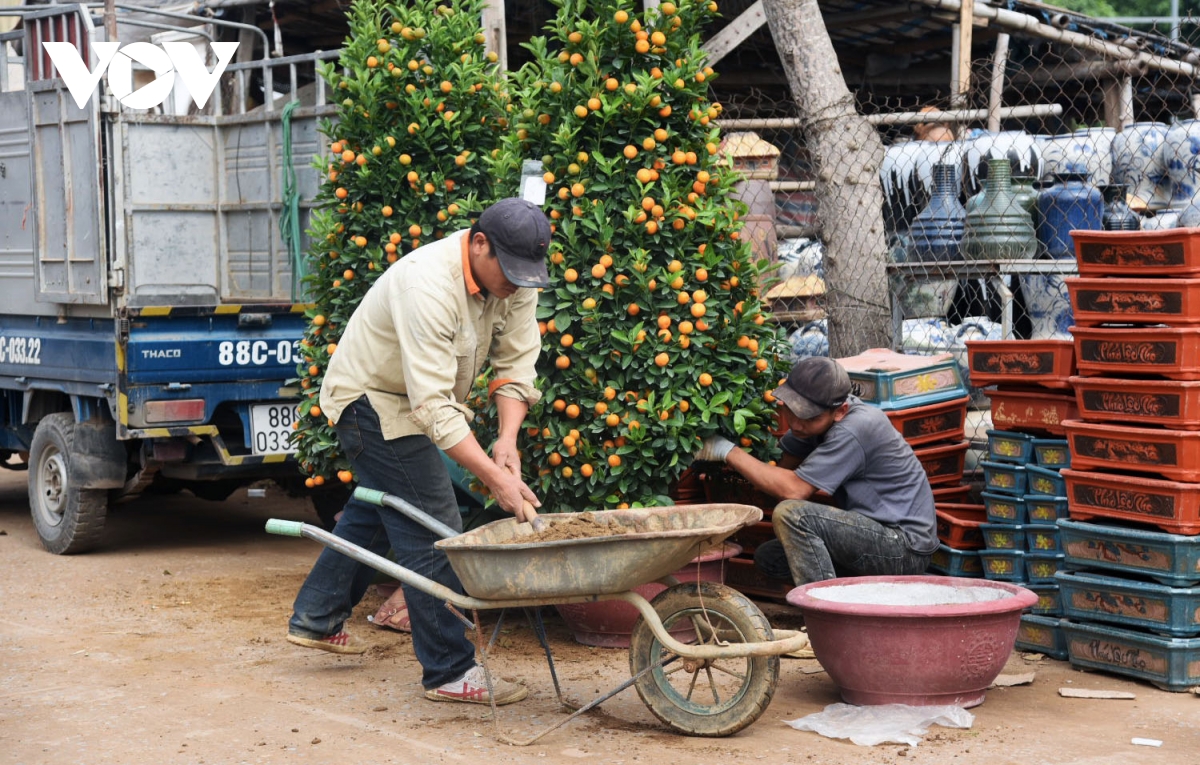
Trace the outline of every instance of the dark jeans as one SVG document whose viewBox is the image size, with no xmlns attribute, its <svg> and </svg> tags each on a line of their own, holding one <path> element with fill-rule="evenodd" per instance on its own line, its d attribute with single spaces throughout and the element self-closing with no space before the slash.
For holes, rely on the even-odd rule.
<svg viewBox="0 0 1200 765">
<path fill-rule="evenodd" d="M 395 495 L 452 528 L 461 530 L 461 517 L 449 475 L 437 447 L 425 436 L 411 436 L 385 441 L 378 417 L 364 396 L 346 408 L 335 427 L 341 444 L 360 485 Z M 432 546 L 439 537 L 396 511 L 350 499 L 332 533 L 382 556 L 391 548 L 398 564 L 461 593 L 462 587 L 443 553 Z M 324 549 L 296 597 L 288 632 L 305 637 L 321 638 L 338 632 L 376 575 L 373 569 L 328 548 Z M 422 686 L 432 689 L 460 677 L 475 664 L 475 646 L 466 638 L 464 627 L 437 598 L 405 585 L 404 592 L 411 622 L 414 651 L 423 668 Z"/>
<path fill-rule="evenodd" d="M 883 525 L 860 514 L 813 502 L 790 500 L 781 503 L 775 508 L 772 519 L 777 539 L 759 546 L 755 552 L 756 567 L 767 576 L 792 581 L 798 585 L 844 576 L 899 575 L 921 574 L 925 572 L 930 556 L 914 553 L 907 548 L 902 532 L 896 528 Z"/>
</svg>

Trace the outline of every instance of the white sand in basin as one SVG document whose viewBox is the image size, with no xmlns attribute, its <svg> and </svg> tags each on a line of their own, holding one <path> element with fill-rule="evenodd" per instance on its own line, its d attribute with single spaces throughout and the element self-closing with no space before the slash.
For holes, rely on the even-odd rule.
<svg viewBox="0 0 1200 765">
<path fill-rule="evenodd" d="M 807 594 L 816 599 L 851 604 L 899 606 L 925 606 L 967 604 L 993 601 L 1011 597 L 1010 593 L 997 588 L 977 586 L 951 586 L 922 583 L 865 583 L 828 586 L 810 590 Z"/>
</svg>

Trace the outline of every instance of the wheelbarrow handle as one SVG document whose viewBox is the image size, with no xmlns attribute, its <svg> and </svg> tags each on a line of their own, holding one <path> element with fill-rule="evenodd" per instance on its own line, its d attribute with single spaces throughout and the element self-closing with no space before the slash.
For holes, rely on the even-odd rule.
<svg viewBox="0 0 1200 765">
<path fill-rule="evenodd" d="M 285 536 L 302 537 L 303 522 L 278 519 L 269 519 L 266 523 L 266 532 L 272 534 Z"/>
<path fill-rule="evenodd" d="M 382 491 L 360 487 L 356 487 L 353 495 L 355 499 L 366 503 L 389 508 L 399 512 L 443 538 L 456 537 L 460 532 L 430 516 L 408 502 L 394 495 L 388 494 Z"/>
</svg>

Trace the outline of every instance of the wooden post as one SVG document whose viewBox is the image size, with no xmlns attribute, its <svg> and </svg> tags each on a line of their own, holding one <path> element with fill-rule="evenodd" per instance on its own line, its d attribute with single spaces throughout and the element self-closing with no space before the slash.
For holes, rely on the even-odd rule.
<svg viewBox="0 0 1200 765">
<path fill-rule="evenodd" d="M 501 71 L 507 71 L 507 45 L 506 22 L 503 0 L 488 0 L 483 9 L 481 16 L 481 24 L 486 40 L 486 50 L 498 54 L 498 65 Z"/>
<path fill-rule="evenodd" d="M 988 130 L 992 132 L 1000 132 L 1001 111 L 1009 44 L 1009 35 L 1001 32 L 997 37 L 990 88 L 988 111 Z"/>
<path fill-rule="evenodd" d="M 954 84 L 954 100 L 959 104 L 965 104 L 970 90 L 971 76 L 971 59 L 974 16 L 974 0 L 963 0 L 960 7 L 960 13 L 957 34 L 957 78 Z"/>
<path fill-rule="evenodd" d="M 117 42 L 118 40 L 115 0 L 105 0 L 104 5 L 104 26 L 107 41 Z"/>
</svg>

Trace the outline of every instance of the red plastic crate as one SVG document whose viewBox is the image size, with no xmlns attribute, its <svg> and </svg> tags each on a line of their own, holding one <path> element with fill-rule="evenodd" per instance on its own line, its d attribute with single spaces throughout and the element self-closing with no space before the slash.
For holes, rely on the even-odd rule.
<svg viewBox="0 0 1200 765">
<path fill-rule="evenodd" d="M 1076 325 L 1082 327 L 1104 324 L 1166 324 L 1177 326 L 1200 324 L 1200 279 L 1089 278 L 1085 277 L 1070 277 L 1065 279 Z"/>
<path fill-rule="evenodd" d="M 1061 473 L 1066 480 L 1070 519 L 1087 521 L 1097 517 L 1123 520 L 1152 525 L 1169 532 L 1186 535 L 1200 534 L 1200 484 L 1148 478 L 1126 474 L 1113 474 L 1065 469 Z"/>
<path fill-rule="evenodd" d="M 991 402 L 991 419 L 996 428 L 1011 431 L 1042 431 L 1058 435 L 1064 434 L 1062 423 L 1066 420 L 1079 418 L 1078 407 L 1074 396 L 1046 391 L 998 388 L 988 392 Z"/>
<path fill-rule="evenodd" d="M 885 412 L 892 424 L 911 446 L 951 440 L 960 442 L 964 437 L 967 406 L 970 400 L 969 395 L 959 399 L 899 410 Z"/>
<path fill-rule="evenodd" d="M 981 505 L 939 503 L 935 505 L 937 518 L 937 533 L 940 540 L 949 547 L 962 550 L 983 549 L 984 539 L 979 525 L 987 521 L 985 506 Z"/>
<path fill-rule="evenodd" d="M 1077 269 L 1081 276 L 1180 276 L 1200 274 L 1200 228 L 1146 231 L 1115 232 L 1088 230 L 1071 231 L 1071 236 L 1075 244 Z"/>
<path fill-rule="evenodd" d="M 1076 362 L 1079 373 L 1086 376 L 1110 376 L 1121 377 L 1158 375 L 1176 380 L 1200 380 L 1200 327 L 1145 327 L 1129 328 L 1099 327 L 1093 328 L 1073 327 L 1071 331 L 1075 342 Z"/>
<path fill-rule="evenodd" d="M 956 484 L 960 482 L 964 471 L 965 455 L 970 445 L 969 441 L 965 440 L 957 443 L 943 444 L 936 444 L 915 449 L 914 452 L 925 471 L 931 486 L 943 484 Z"/>
<path fill-rule="evenodd" d="M 1068 379 L 1075 371 L 1075 351 L 1073 340 L 1005 340 L 1001 341 L 966 341 L 971 384 L 976 387 L 992 385 L 1025 385 L 1036 384 L 1047 388 L 1066 389 L 1070 387 Z"/>
<path fill-rule="evenodd" d="M 1176 481 L 1200 482 L 1200 431 L 1168 430 L 1070 420 L 1064 423 L 1072 457 L 1072 467 L 1084 469 L 1130 470 L 1154 473 Z"/>
<path fill-rule="evenodd" d="M 1081 418 L 1088 421 L 1137 423 L 1187 430 L 1200 430 L 1200 381 L 1150 380 L 1132 380 L 1111 378 L 1074 376 L 1070 378 L 1074 389 Z"/>
</svg>

